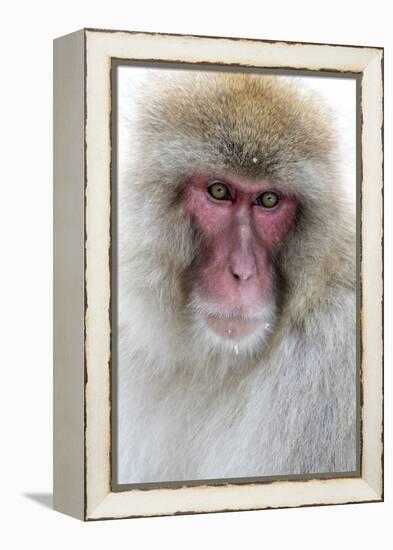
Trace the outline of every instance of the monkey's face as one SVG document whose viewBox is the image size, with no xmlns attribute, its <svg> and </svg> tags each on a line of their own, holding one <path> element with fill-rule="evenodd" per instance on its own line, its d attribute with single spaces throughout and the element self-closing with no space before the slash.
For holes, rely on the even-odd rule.
<svg viewBox="0 0 393 550">
<path fill-rule="evenodd" d="M 190 345 L 205 351 L 204 358 L 228 351 L 231 359 L 234 348 L 250 355 L 259 350 L 280 315 L 283 322 L 300 321 L 316 299 L 321 280 L 332 278 L 335 269 L 333 263 L 324 259 L 333 257 L 341 239 L 332 210 L 332 194 L 339 193 L 335 133 L 331 118 L 318 98 L 309 97 L 280 77 L 249 74 L 177 71 L 169 78 L 163 74 L 144 89 L 139 106 L 138 143 L 135 152 L 138 162 L 125 204 L 136 215 L 131 237 L 138 240 L 139 251 L 134 270 L 138 285 L 146 288 L 149 302 L 154 289 L 158 304 L 176 320 L 175 332 L 179 339 L 186 333 L 186 354 Z M 340 204 L 335 200 L 335 211 L 340 218 Z"/>
<path fill-rule="evenodd" d="M 196 176 L 187 181 L 185 197 L 185 208 L 199 234 L 200 244 L 194 273 L 192 306 L 207 330 L 221 341 L 242 342 L 259 341 L 264 338 L 274 320 L 274 276 L 273 257 L 283 239 L 293 225 L 298 201 L 295 196 L 282 193 L 276 189 L 267 180 L 252 182 L 237 178 L 219 178 Z"/>
</svg>

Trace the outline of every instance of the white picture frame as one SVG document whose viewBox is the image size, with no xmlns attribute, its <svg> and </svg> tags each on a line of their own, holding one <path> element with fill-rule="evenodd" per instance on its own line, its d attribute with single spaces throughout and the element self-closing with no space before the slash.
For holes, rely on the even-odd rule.
<svg viewBox="0 0 393 550">
<path fill-rule="evenodd" d="M 383 497 L 383 216 L 383 48 L 300 43 L 85 29 L 55 40 L 54 47 L 54 212 L 55 216 L 54 255 L 55 291 L 54 336 L 54 509 L 83 520 L 119 518 L 381 501 Z M 112 490 L 111 383 L 111 217 L 112 69 L 119 60 L 131 60 L 139 63 L 190 64 L 275 70 L 288 73 L 352 74 L 357 80 L 359 117 L 358 140 L 358 218 L 360 301 L 359 307 L 360 389 L 360 470 L 358 476 L 300 480 L 283 479 L 219 484 L 200 483 L 188 485 Z"/>
</svg>

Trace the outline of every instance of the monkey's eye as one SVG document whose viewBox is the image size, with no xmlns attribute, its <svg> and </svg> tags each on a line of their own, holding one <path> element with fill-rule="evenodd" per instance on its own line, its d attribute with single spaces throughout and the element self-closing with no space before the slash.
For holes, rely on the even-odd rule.
<svg viewBox="0 0 393 550">
<path fill-rule="evenodd" d="M 221 201 L 228 201 L 232 199 L 230 192 L 228 188 L 224 183 L 220 182 L 215 182 L 209 186 L 207 190 L 211 197 L 212 197 L 216 200 Z"/>
<path fill-rule="evenodd" d="M 257 197 L 256 202 L 257 205 L 268 209 L 274 208 L 278 203 L 279 202 L 279 198 L 278 194 L 274 192 L 269 191 L 263 193 Z"/>
</svg>

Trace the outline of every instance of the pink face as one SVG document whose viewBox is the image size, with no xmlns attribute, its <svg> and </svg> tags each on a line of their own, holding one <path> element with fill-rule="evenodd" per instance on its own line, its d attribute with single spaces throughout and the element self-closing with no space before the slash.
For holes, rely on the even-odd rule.
<svg viewBox="0 0 393 550">
<path fill-rule="evenodd" d="M 281 193 L 265 180 L 256 183 L 238 179 L 201 177 L 193 177 L 188 180 L 185 197 L 185 208 L 192 221 L 199 229 L 201 237 L 201 248 L 196 269 L 195 292 L 209 326 L 215 333 L 227 338 L 238 338 L 253 333 L 260 324 L 261 312 L 272 303 L 273 276 L 272 255 L 293 224 L 298 201 L 295 196 Z"/>
</svg>

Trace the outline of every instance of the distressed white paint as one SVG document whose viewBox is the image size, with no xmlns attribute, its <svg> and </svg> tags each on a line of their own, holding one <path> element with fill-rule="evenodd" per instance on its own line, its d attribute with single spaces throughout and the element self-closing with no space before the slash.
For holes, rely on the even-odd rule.
<svg viewBox="0 0 393 550">
<path fill-rule="evenodd" d="M 382 377 L 381 300 L 381 220 L 382 214 L 380 193 L 382 184 L 381 155 L 381 50 L 376 49 L 259 42 L 233 40 L 87 31 L 87 214 L 86 219 L 87 241 L 86 246 L 87 280 L 86 350 L 88 381 L 86 389 L 87 503 L 87 519 L 136 515 L 171 514 L 177 512 L 259 508 L 354 501 L 380 500 L 382 491 L 381 452 Z M 110 337 L 109 312 L 110 288 L 109 267 L 110 151 L 109 116 L 110 112 L 110 57 L 137 59 L 162 59 L 174 61 L 199 62 L 208 60 L 215 63 L 250 65 L 258 67 L 283 67 L 338 70 L 364 72 L 362 104 L 364 113 L 363 154 L 364 177 L 363 182 L 363 259 L 362 272 L 364 289 L 363 320 L 363 390 L 364 404 L 363 427 L 363 473 L 361 479 L 338 479 L 301 482 L 282 482 L 223 487 L 191 487 L 174 490 L 166 489 L 147 491 L 134 490 L 117 493 L 110 493 L 110 452 L 109 379 Z"/>
</svg>

